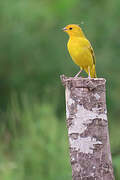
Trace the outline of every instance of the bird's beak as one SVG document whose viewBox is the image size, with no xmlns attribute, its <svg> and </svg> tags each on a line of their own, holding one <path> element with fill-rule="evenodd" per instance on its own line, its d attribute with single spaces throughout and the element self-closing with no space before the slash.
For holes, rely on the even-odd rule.
<svg viewBox="0 0 120 180">
<path fill-rule="evenodd" d="M 68 30 L 64 27 L 63 29 L 62 27 L 62 31 L 66 31 Z"/>
</svg>

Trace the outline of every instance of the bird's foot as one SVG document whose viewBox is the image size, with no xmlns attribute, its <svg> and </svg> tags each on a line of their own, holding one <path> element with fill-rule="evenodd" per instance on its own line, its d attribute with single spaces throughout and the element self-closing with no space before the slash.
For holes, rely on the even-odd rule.
<svg viewBox="0 0 120 180">
<path fill-rule="evenodd" d="M 73 78 L 75 79 L 82 78 L 82 76 L 74 76 Z"/>
</svg>

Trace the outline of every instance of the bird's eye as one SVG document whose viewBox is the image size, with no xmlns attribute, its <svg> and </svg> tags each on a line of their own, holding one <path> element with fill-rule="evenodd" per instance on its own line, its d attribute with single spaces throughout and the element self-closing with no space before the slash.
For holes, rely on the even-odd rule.
<svg viewBox="0 0 120 180">
<path fill-rule="evenodd" d="M 70 27 L 69 30 L 72 30 L 72 27 Z"/>
</svg>

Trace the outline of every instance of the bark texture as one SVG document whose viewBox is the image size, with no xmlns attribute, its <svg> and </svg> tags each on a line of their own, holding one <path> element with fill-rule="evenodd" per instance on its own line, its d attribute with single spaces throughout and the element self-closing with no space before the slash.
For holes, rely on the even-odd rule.
<svg viewBox="0 0 120 180">
<path fill-rule="evenodd" d="M 105 79 L 99 78 L 94 79 L 82 78 L 68 78 L 63 75 L 62 74 L 61 78 L 63 85 L 64 83 L 66 94 L 66 114 L 68 133 L 69 140 L 70 156 L 71 163 L 72 169 L 72 174 L 73 180 L 114 180 L 112 164 L 110 148 L 108 128 L 107 112 L 106 107 L 105 83 Z"/>
</svg>

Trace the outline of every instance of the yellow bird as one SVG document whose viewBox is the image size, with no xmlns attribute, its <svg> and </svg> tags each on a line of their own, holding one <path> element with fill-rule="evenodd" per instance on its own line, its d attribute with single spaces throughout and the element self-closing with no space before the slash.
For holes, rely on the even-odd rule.
<svg viewBox="0 0 120 180">
<path fill-rule="evenodd" d="M 71 25 L 67 25 L 63 30 L 65 32 L 69 35 L 69 40 L 67 46 L 69 52 L 75 64 L 77 64 L 80 68 L 80 70 L 75 77 L 79 77 L 78 76 L 84 69 L 87 73 L 89 78 L 96 78 L 95 63 L 95 57 L 94 52 L 90 43 L 85 36 L 82 30 L 79 25 L 73 24 L 69 24 Z"/>
</svg>

